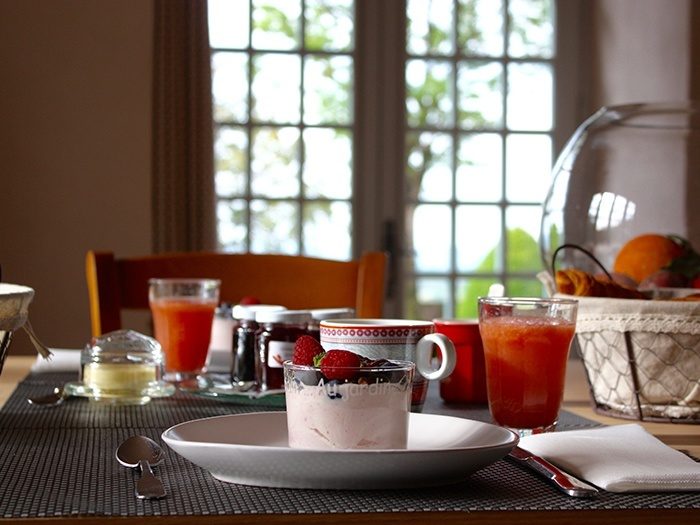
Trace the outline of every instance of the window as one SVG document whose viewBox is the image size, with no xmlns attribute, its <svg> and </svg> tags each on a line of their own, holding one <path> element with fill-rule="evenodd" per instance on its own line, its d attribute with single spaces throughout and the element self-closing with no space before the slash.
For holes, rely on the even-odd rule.
<svg viewBox="0 0 700 525">
<path fill-rule="evenodd" d="M 351 0 L 307 0 L 303 2 L 284 0 L 209 0 L 209 13 L 212 56 L 214 115 L 216 125 L 215 148 L 218 236 L 220 247 L 228 251 L 274 252 L 346 259 L 351 257 L 351 224 L 353 117 L 353 12 Z"/>
<path fill-rule="evenodd" d="M 414 255 L 406 262 L 406 306 L 410 317 L 428 318 L 441 315 L 475 317 L 477 296 L 486 294 L 492 283 L 501 281 L 510 295 L 540 296 L 542 291 L 534 275 L 541 267 L 538 245 L 540 206 L 548 188 L 552 160 L 554 21 L 553 4 L 548 0 L 408 0 L 406 82 L 407 96 L 406 173 L 407 205 L 411 210 L 406 238 Z"/>
<path fill-rule="evenodd" d="M 219 246 L 228 251 L 277 252 L 347 259 L 369 249 L 390 249 L 394 261 L 387 314 L 408 317 L 475 316 L 476 300 L 494 281 L 504 283 L 509 294 L 541 295 L 535 274 L 541 267 L 537 243 L 541 204 L 548 186 L 556 133 L 557 17 L 555 0 L 272 0 L 209 0 L 216 133 L 215 154 Z"/>
</svg>

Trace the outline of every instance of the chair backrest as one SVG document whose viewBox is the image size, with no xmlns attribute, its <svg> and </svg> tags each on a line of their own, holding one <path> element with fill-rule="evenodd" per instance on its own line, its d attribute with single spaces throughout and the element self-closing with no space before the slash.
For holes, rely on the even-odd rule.
<svg viewBox="0 0 700 525">
<path fill-rule="evenodd" d="M 92 335 L 96 336 L 121 328 L 121 309 L 148 309 L 148 280 L 152 278 L 185 278 L 189 277 L 216 278 L 222 281 L 220 297 L 222 302 L 237 303 L 242 297 L 251 296 L 266 304 L 280 304 L 290 309 L 354 307 L 357 317 L 381 317 L 384 301 L 384 288 L 387 257 L 384 252 L 370 252 L 353 261 L 339 261 L 299 256 L 256 254 L 235 254 L 208 252 L 195 252 L 153 255 L 141 257 L 116 259 L 111 252 L 88 251 L 86 258 L 86 274 L 89 300 Z"/>
</svg>

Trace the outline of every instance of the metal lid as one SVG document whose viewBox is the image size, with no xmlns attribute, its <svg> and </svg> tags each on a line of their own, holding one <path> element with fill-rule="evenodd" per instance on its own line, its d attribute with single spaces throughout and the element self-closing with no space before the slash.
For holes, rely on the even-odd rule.
<svg viewBox="0 0 700 525">
<path fill-rule="evenodd" d="M 315 309 L 311 310 L 311 314 L 314 320 L 320 321 L 326 319 L 349 318 L 355 317 L 355 312 L 354 308 L 344 307 L 346 308 L 333 308 Z"/>
<path fill-rule="evenodd" d="M 256 320 L 256 313 L 260 311 L 277 311 L 286 310 L 285 306 L 277 305 L 266 305 L 262 304 L 248 305 L 241 305 L 239 304 L 232 307 L 232 315 L 234 319 L 243 320 Z"/>
<path fill-rule="evenodd" d="M 255 321 L 261 323 L 309 323 L 312 319 L 311 312 L 308 310 L 263 310 L 256 312 Z"/>
</svg>

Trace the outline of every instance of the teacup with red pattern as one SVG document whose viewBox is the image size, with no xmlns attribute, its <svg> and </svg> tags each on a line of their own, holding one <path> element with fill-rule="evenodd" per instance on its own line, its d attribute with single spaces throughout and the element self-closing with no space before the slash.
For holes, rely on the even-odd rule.
<svg viewBox="0 0 700 525">
<path fill-rule="evenodd" d="M 415 362 L 418 373 L 414 378 L 412 405 L 412 411 L 421 411 L 427 391 L 427 380 L 438 380 L 447 377 L 454 369 L 456 362 L 456 355 L 454 345 L 445 335 L 436 333 L 434 323 L 428 321 L 396 319 L 334 319 L 320 321 L 320 340 L 324 350 L 339 349 L 348 350 L 372 359 L 380 359 L 403 360 Z"/>
</svg>

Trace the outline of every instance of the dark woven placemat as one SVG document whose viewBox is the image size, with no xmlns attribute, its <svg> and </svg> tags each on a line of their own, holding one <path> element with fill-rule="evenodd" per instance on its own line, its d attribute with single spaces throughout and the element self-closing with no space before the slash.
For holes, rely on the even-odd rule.
<svg viewBox="0 0 700 525">
<path fill-rule="evenodd" d="M 119 443 L 130 435 L 144 434 L 160 442 L 161 432 L 175 424 L 196 418 L 264 410 L 257 407 L 235 405 L 184 394 L 155 401 L 140 407 L 112 407 L 93 404 L 83 399 L 72 399 L 55 409 L 35 408 L 26 402 L 27 396 L 48 392 L 55 385 L 75 378 L 71 374 L 31 374 L 20 384 L 0 413 L 0 518 L 67 516 L 166 516 L 300 513 L 414 512 L 532 510 L 700 508 L 700 494 L 679 492 L 623 495 L 604 493 L 592 500 L 567 497 L 533 474 L 503 459 L 481 470 L 461 484 L 426 489 L 369 491 L 336 491 L 260 488 L 218 482 L 207 472 L 184 459 L 165 446 L 167 460 L 157 470 L 169 492 L 164 500 L 138 501 L 133 494 L 135 474 L 118 464 L 113 454 Z M 488 411 L 483 407 L 449 407 L 442 404 L 433 388 L 424 411 L 488 421 Z M 564 429 L 595 426 L 593 422 L 564 412 L 559 427 Z"/>
</svg>

